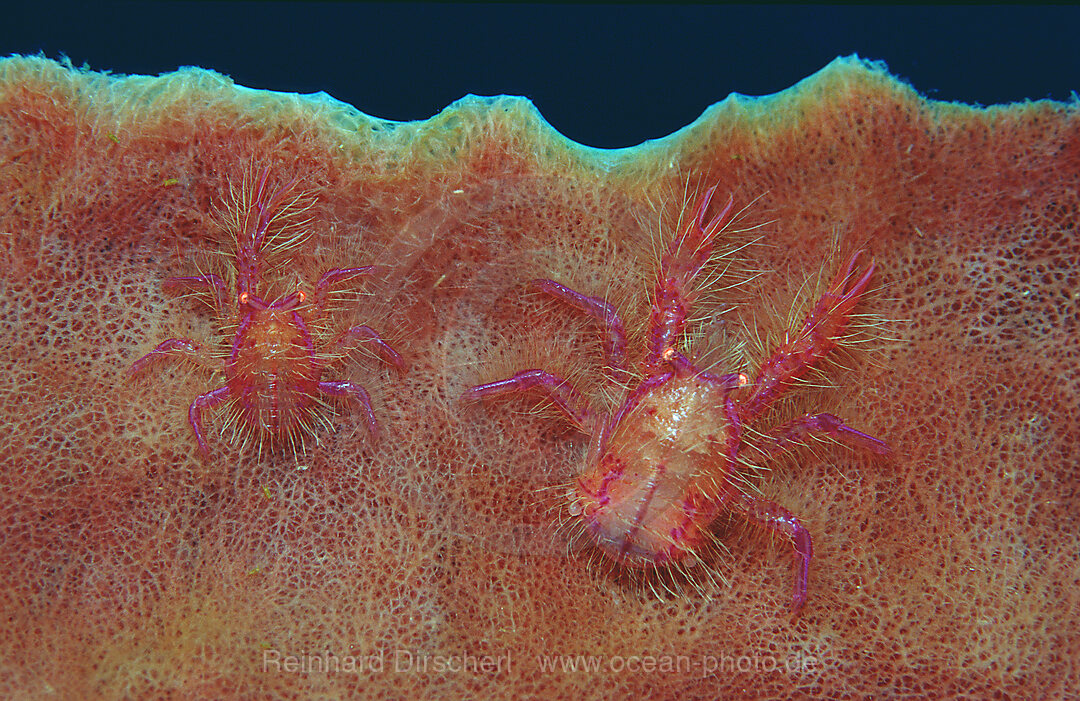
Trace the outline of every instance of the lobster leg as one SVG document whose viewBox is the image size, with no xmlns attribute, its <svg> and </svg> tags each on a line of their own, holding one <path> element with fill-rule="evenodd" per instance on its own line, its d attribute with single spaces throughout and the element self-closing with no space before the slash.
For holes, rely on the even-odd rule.
<svg viewBox="0 0 1080 701">
<path fill-rule="evenodd" d="M 779 397 L 783 391 L 835 348 L 849 323 L 852 309 L 866 291 L 875 267 L 873 261 L 860 276 L 855 270 L 861 250 L 852 255 L 807 316 L 795 337 L 779 347 L 761 367 L 753 383 L 753 393 L 740 407 L 745 418 L 759 415 Z"/>
<path fill-rule="evenodd" d="M 463 398 L 468 401 L 476 400 L 486 396 L 523 391 L 535 387 L 543 391 L 574 425 L 584 432 L 588 432 L 592 425 L 593 417 L 576 391 L 566 380 L 547 372 L 536 369 L 522 370 L 509 378 L 472 387 L 464 393 Z"/>
<path fill-rule="evenodd" d="M 615 309 L 604 300 L 598 297 L 587 296 L 552 280 L 542 279 L 531 282 L 532 287 L 555 297 L 604 324 L 608 337 L 605 347 L 606 360 L 612 368 L 622 371 L 626 370 L 627 339 L 624 324 Z"/>
<path fill-rule="evenodd" d="M 836 416 L 824 413 L 800 416 L 767 432 L 763 444 L 763 449 L 771 455 L 805 444 L 808 438 L 815 434 L 829 435 L 853 446 L 878 455 L 886 456 L 890 454 L 890 448 L 884 441 L 859 431 L 848 426 Z"/>
<path fill-rule="evenodd" d="M 792 512 L 776 503 L 756 496 L 739 492 L 733 495 L 733 505 L 747 520 L 790 539 L 796 554 L 798 566 L 793 595 L 793 613 L 797 614 L 805 603 L 807 597 L 809 568 L 813 553 L 812 539 L 809 532 Z"/>
<path fill-rule="evenodd" d="M 370 396 L 364 388 L 351 382 L 345 381 L 323 381 L 318 383 L 318 388 L 324 395 L 349 398 L 358 402 L 364 412 L 370 435 L 373 439 L 378 437 L 378 424 L 373 411 Z"/>
<path fill-rule="evenodd" d="M 716 237 L 729 223 L 733 215 L 733 198 L 729 197 L 725 206 L 711 220 L 706 220 L 706 215 L 717 186 L 713 186 L 704 195 L 690 220 L 676 236 L 666 254 L 662 257 L 659 276 L 653 293 L 647 338 L 647 353 L 644 363 L 647 372 L 657 372 L 666 365 L 686 324 L 690 310 L 693 281 L 704 266 L 712 253 Z"/>
</svg>

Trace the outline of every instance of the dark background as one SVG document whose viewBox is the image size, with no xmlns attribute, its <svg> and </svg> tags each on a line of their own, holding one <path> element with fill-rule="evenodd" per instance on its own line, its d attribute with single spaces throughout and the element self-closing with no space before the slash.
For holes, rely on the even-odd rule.
<svg viewBox="0 0 1080 701">
<path fill-rule="evenodd" d="M 466 93 L 526 95 L 556 129 L 576 141 L 599 148 L 628 146 L 666 135 L 695 120 L 707 106 L 734 92 L 757 96 L 784 90 L 842 54 L 886 61 L 891 71 L 934 99 L 984 104 L 1043 98 L 1068 100 L 1080 84 L 1080 6 L 971 6 L 737 5 L 362 3 L 224 2 L 41 2 L 32 7 L 25 1 L 0 5 L 0 55 L 37 53 L 116 73 L 159 74 L 186 64 L 212 68 L 249 87 L 301 93 L 323 91 L 374 116 L 396 120 L 426 119 Z"/>
</svg>

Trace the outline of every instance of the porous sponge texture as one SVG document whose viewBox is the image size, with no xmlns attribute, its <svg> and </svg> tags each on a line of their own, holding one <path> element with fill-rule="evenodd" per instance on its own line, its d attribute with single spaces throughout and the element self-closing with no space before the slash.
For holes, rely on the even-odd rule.
<svg viewBox="0 0 1080 701">
<path fill-rule="evenodd" d="M 1080 641 L 1068 613 L 1080 610 L 1077 485 L 1080 357 L 1077 348 L 1080 128 L 1075 105 L 1037 103 L 984 110 L 926 102 L 873 64 L 843 59 L 785 93 L 764 99 L 729 98 L 673 137 L 620 152 L 593 152 L 560 139 L 524 99 L 468 99 L 421 124 L 385 124 L 339 104 L 237 89 L 218 75 L 193 69 L 155 79 L 103 77 L 37 58 L 0 62 L 0 451 L 1 685 L 9 697 L 200 698 L 414 697 L 675 698 L 1053 697 L 1079 686 Z M 529 396 L 464 405 L 464 389 L 531 366 L 563 374 L 601 409 L 616 396 L 602 368 L 596 326 L 525 290 L 525 281 L 544 276 L 613 301 L 639 343 L 664 230 L 688 182 L 755 203 L 737 220 L 747 240 L 741 287 L 702 297 L 709 329 L 693 352 L 751 369 L 839 262 L 833 249 L 866 249 L 878 263 L 877 288 L 858 310 L 886 320 L 821 375 L 832 387 L 799 389 L 785 411 L 827 411 L 890 443 L 896 456 L 884 461 L 817 443 L 774 466 L 758 487 L 802 518 L 816 542 L 808 603 L 791 621 L 792 548 L 723 517 L 714 528 L 729 552 L 711 566 L 729 582 L 653 593 L 643 582 L 597 566 L 589 549 L 568 549 L 560 491 L 582 468 L 588 440 Z M 210 459 L 200 457 L 186 420 L 188 404 L 223 378 L 192 363 L 161 363 L 132 381 L 124 373 L 132 361 L 168 337 L 215 341 L 220 330 L 203 305 L 162 291 L 165 277 L 195 274 L 228 250 L 214 226 L 214 209 L 253 163 L 317 196 L 310 239 L 275 280 L 312 285 L 328 266 L 380 265 L 333 324 L 370 324 L 403 353 L 410 370 L 399 377 L 362 352 L 335 364 L 333 376 L 367 386 L 384 433 L 371 442 L 360 411 L 339 403 L 331 430 L 303 456 L 241 449 L 209 414 Z M 313 660 L 332 656 L 340 667 L 323 672 Z"/>
</svg>

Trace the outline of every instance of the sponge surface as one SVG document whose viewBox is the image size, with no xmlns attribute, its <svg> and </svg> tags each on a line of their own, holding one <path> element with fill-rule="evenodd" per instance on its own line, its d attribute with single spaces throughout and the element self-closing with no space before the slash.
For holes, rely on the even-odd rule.
<svg viewBox="0 0 1080 701">
<path fill-rule="evenodd" d="M 1054 697 L 1078 687 L 1080 388 L 1080 237 L 1080 117 L 1075 106 L 1044 102 L 980 109 L 927 101 L 871 63 L 845 58 L 775 97 L 726 99 L 671 137 L 615 152 L 586 149 L 561 138 L 524 98 L 465 98 L 424 123 L 385 123 L 334 101 L 245 90 L 214 73 L 190 69 L 156 78 L 107 76 L 17 56 L 0 62 L 0 688 L 6 698 L 304 698 L 326 696 L 556 698 Z M 530 278 L 548 277 L 615 304 L 639 343 L 662 238 L 688 184 L 734 194 L 748 238 L 742 286 L 703 292 L 691 353 L 729 372 L 754 369 L 836 267 L 835 248 L 869 250 L 880 270 L 862 311 L 885 320 L 864 350 L 853 349 L 783 409 L 829 411 L 893 446 L 889 462 L 818 443 L 773 466 L 757 486 L 801 518 L 816 542 L 807 606 L 790 621 L 791 548 L 721 518 L 714 530 L 729 552 L 716 567 L 729 583 L 656 594 L 631 578 L 589 564 L 595 553 L 567 548 L 555 494 L 581 470 L 588 441 L 527 397 L 469 405 L 458 401 L 465 388 L 533 366 L 564 375 L 599 407 L 612 398 L 594 326 L 522 289 Z M 371 442 L 361 412 L 341 403 L 306 454 L 242 449 L 211 411 L 206 421 L 211 458 L 201 458 L 187 422 L 188 404 L 222 379 L 196 364 L 162 363 L 129 381 L 128 365 L 167 337 L 193 338 L 212 346 L 231 340 L 204 304 L 163 291 L 163 279 L 212 269 L 230 249 L 215 225 L 215 210 L 252 165 L 298 181 L 314 198 L 310 238 L 267 282 L 310 289 L 328 267 L 380 266 L 332 322 L 373 325 L 404 356 L 410 371 L 400 377 L 363 352 L 341 360 L 334 373 L 369 389 L 383 435 Z"/>
</svg>

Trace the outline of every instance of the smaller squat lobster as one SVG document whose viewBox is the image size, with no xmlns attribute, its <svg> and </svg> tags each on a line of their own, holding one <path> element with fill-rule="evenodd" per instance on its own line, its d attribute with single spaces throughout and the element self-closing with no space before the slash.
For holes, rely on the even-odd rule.
<svg viewBox="0 0 1080 701">
<path fill-rule="evenodd" d="M 375 266 L 326 270 L 315 285 L 311 302 L 303 290 L 288 291 L 268 302 L 261 278 L 271 262 L 287 262 L 289 252 L 307 237 L 303 215 L 312 205 L 312 200 L 293 193 L 294 180 L 271 192 L 266 168 L 256 182 L 248 175 L 239 191 L 233 190 L 230 205 L 223 210 L 222 227 L 236 243 L 228 275 L 235 278 L 235 302 L 230 298 L 227 282 L 215 274 L 167 278 L 164 288 L 209 295 L 212 308 L 223 321 L 223 332 L 232 336 L 226 353 L 223 343 L 216 363 L 207 363 L 200 344 L 188 338 L 168 338 L 132 364 L 128 374 L 135 375 L 163 357 L 187 358 L 204 365 L 216 365 L 225 372 L 225 384 L 196 397 L 189 407 L 188 420 L 202 454 L 210 454 L 203 428 L 203 412 L 223 404 L 230 408 L 229 423 L 257 436 L 290 443 L 295 454 L 305 435 L 314 435 L 316 422 L 327 423 L 322 411 L 327 396 L 355 399 L 363 409 L 371 436 L 377 435 L 378 426 L 367 390 L 353 382 L 322 380 L 324 370 L 345 353 L 331 353 L 317 346 L 331 286 L 371 273 Z M 402 371 L 405 365 L 400 355 L 371 328 L 360 324 L 339 334 L 325 346 L 333 350 L 354 342 L 367 342 L 380 360 Z M 227 310 L 235 303 L 235 322 Z"/>
</svg>

